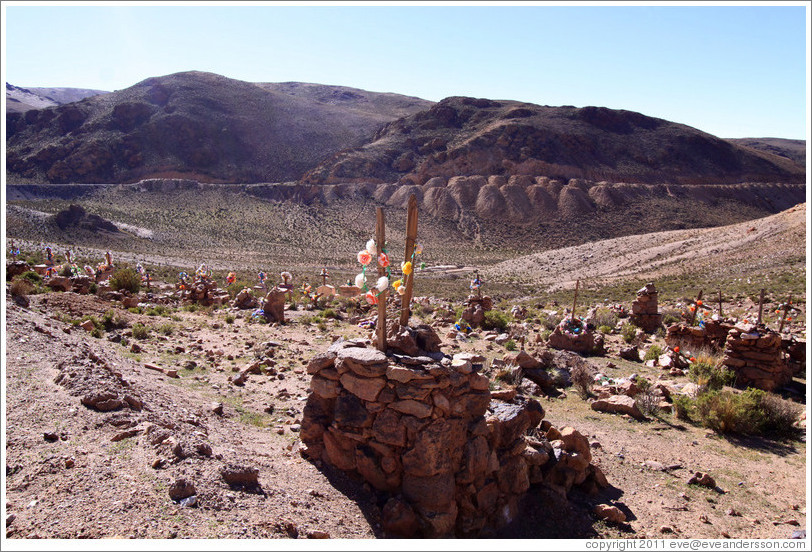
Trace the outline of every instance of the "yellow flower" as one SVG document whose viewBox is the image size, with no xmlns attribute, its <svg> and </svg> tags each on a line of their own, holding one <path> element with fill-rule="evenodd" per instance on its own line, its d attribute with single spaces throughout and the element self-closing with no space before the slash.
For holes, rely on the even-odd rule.
<svg viewBox="0 0 812 552">
<path fill-rule="evenodd" d="M 406 261 L 401 264 L 401 266 L 403 274 L 407 276 L 412 273 L 413 267 L 412 269 L 412 264 L 410 261 Z"/>
</svg>

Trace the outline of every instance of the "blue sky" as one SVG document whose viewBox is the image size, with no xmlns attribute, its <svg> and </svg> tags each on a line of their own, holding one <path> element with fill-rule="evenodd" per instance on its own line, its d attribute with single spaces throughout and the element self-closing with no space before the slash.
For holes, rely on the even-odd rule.
<svg viewBox="0 0 812 552">
<path fill-rule="evenodd" d="M 3 2 L 3 76 L 6 82 L 23 87 L 57 86 L 111 90 L 126 88 L 146 78 L 189 70 L 207 71 L 250 82 L 298 81 L 351 86 L 373 91 L 401 93 L 436 101 L 454 95 L 517 100 L 544 105 L 592 105 L 631 110 L 685 124 L 721 137 L 773 137 L 805 139 L 808 133 L 808 2 L 765 3 L 761 5 L 728 3 L 633 3 L 626 5 L 578 2 L 566 5 L 525 2 L 428 4 L 302 4 L 246 3 L 240 5 L 97 2 L 83 4 Z"/>
</svg>

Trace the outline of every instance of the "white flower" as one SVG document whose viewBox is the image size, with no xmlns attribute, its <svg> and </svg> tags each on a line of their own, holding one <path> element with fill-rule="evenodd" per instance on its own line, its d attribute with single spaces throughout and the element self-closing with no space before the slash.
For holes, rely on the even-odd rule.
<svg viewBox="0 0 812 552">
<path fill-rule="evenodd" d="M 377 252 L 375 240 L 371 239 L 367 241 L 366 245 L 366 249 L 373 257 L 377 257 Z"/>
<path fill-rule="evenodd" d="M 356 275 L 355 280 L 355 286 L 362 289 L 366 281 L 366 276 L 362 273 L 360 273 Z"/>
<path fill-rule="evenodd" d="M 381 276 L 377 281 L 376 288 L 381 292 L 385 291 L 389 286 L 389 281 L 388 277 L 384 276 Z"/>
</svg>

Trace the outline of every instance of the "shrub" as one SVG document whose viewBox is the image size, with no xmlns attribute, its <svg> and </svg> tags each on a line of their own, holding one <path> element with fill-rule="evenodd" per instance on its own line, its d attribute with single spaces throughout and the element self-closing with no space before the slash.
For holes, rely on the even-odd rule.
<svg viewBox="0 0 812 552">
<path fill-rule="evenodd" d="M 11 284 L 9 289 L 12 297 L 26 297 L 35 289 L 33 284 L 29 280 L 25 279 L 15 279 Z"/>
<path fill-rule="evenodd" d="M 607 308 L 598 308 L 592 318 L 591 322 L 594 326 L 599 328 L 603 326 L 614 328 L 619 320 L 619 318 L 616 312 Z M 605 334 L 609 332 L 601 332 Z"/>
<path fill-rule="evenodd" d="M 653 360 L 657 360 L 663 354 L 662 348 L 658 345 L 652 345 L 647 351 L 644 357 L 644 361 Z"/>
<path fill-rule="evenodd" d="M 699 396 L 696 402 L 696 410 L 703 425 L 721 433 L 754 434 L 770 434 L 785 435 L 797 431 L 795 424 L 801 410 L 799 406 L 763 390 L 748 388 L 745 392 L 738 393 L 728 390 L 717 391 L 713 390 Z"/>
<path fill-rule="evenodd" d="M 95 338 L 101 338 L 103 334 L 101 330 L 98 328 L 93 328 L 90 333 L 91 336 Z"/>
<path fill-rule="evenodd" d="M 612 330 L 613 329 L 609 326 L 605 325 L 602 325 L 597 328 L 600 333 L 605 334 L 610 334 Z"/>
<path fill-rule="evenodd" d="M 691 414 L 693 407 L 693 400 L 686 395 L 680 394 L 672 396 L 672 403 L 674 416 L 678 419 L 686 421 L 690 420 Z"/>
<path fill-rule="evenodd" d="M 148 337 L 149 332 L 149 328 L 144 325 L 140 323 L 135 323 L 132 328 L 132 334 L 133 338 L 138 339 L 144 339 Z"/>
<path fill-rule="evenodd" d="M 128 321 L 121 313 L 113 309 L 111 309 L 102 314 L 101 323 L 105 330 L 109 330 L 127 327 Z"/>
<path fill-rule="evenodd" d="M 193 303 L 192 304 L 186 305 L 184 308 L 185 311 L 192 313 L 196 312 L 198 309 L 198 305 Z"/>
<path fill-rule="evenodd" d="M 726 385 L 731 386 L 735 383 L 736 373 L 719 364 L 712 364 L 706 361 L 698 360 L 690 364 L 688 378 L 701 387 L 710 390 L 718 390 Z"/>
<path fill-rule="evenodd" d="M 635 339 L 637 334 L 638 328 L 634 324 L 628 323 L 624 323 L 621 327 L 621 335 L 623 339 L 626 343 L 632 343 Z"/>
<path fill-rule="evenodd" d="M 140 291 L 141 283 L 141 276 L 135 269 L 129 268 L 124 268 L 116 271 L 109 279 L 109 284 L 112 290 L 117 291 L 125 290 L 131 293 L 137 293 Z"/>
<path fill-rule="evenodd" d="M 581 398 L 585 400 L 591 396 L 596 372 L 592 365 L 585 361 L 579 358 L 570 369 L 570 378 L 575 389 Z"/>
<path fill-rule="evenodd" d="M 39 284 L 42 280 L 42 278 L 36 271 L 30 270 L 21 274 L 20 277 L 21 278 L 28 281 L 33 284 Z"/>
<path fill-rule="evenodd" d="M 640 391 L 635 397 L 635 403 L 638 409 L 646 416 L 659 414 L 659 408 L 660 398 L 658 395 L 654 394 L 649 384 L 645 389 Z"/>
<path fill-rule="evenodd" d="M 493 310 L 485 311 L 482 326 L 484 330 L 496 330 L 501 332 L 505 331 L 510 322 L 510 317 L 508 314 Z"/>
<path fill-rule="evenodd" d="M 508 340 L 504 345 L 505 349 L 509 351 L 515 351 L 516 349 L 516 344 L 514 340 Z"/>
<path fill-rule="evenodd" d="M 233 324 L 235 320 L 235 316 L 232 314 L 230 313 L 225 316 L 225 322 L 228 324 Z"/>
<path fill-rule="evenodd" d="M 160 325 L 157 329 L 157 331 L 163 335 L 169 336 L 173 334 L 174 330 L 174 325 L 173 325 L 169 323 L 165 323 Z"/>
<path fill-rule="evenodd" d="M 332 308 L 328 308 L 321 312 L 322 317 L 326 319 L 329 318 L 336 319 L 340 319 L 340 315 Z"/>
<path fill-rule="evenodd" d="M 669 309 L 663 310 L 662 319 L 662 323 L 667 327 L 678 323 L 682 321 L 681 315 L 679 310 Z"/>
<path fill-rule="evenodd" d="M 545 313 L 540 314 L 540 323 L 542 327 L 546 330 L 553 331 L 559 324 L 562 318 L 556 314 Z"/>
</svg>

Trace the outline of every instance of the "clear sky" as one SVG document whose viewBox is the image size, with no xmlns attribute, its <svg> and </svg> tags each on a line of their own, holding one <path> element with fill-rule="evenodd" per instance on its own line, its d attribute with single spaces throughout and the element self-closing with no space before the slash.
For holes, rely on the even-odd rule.
<svg viewBox="0 0 812 552">
<path fill-rule="evenodd" d="M 456 95 L 524 101 L 544 105 L 602 106 L 635 111 L 689 125 L 723 138 L 754 137 L 807 138 L 809 82 L 808 2 L 752 3 L 659 2 L 618 4 L 576 2 L 565 5 L 539 2 L 444 3 L 287 3 L 260 2 L 210 3 L 34 3 L 3 1 L 3 79 L 21 87 L 68 87 L 119 90 L 150 77 L 190 70 L 207 71 L 250 82 L 297 81 L 350 86 L 372 91 L 400 93 L 435 101 Z"/>
</svg>

